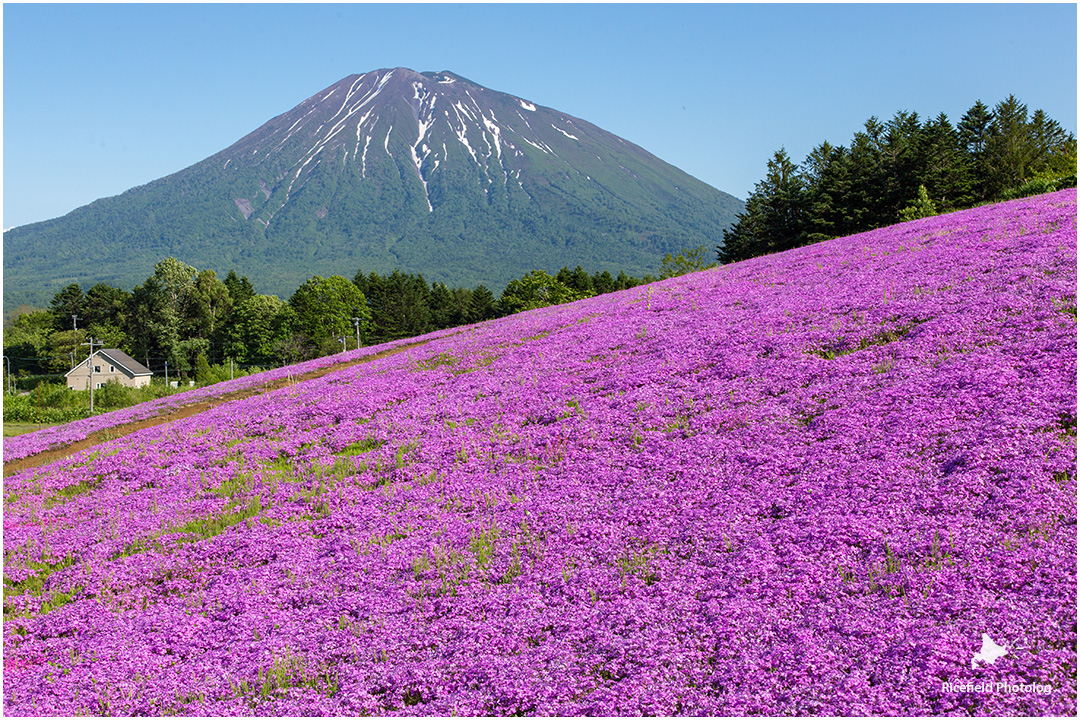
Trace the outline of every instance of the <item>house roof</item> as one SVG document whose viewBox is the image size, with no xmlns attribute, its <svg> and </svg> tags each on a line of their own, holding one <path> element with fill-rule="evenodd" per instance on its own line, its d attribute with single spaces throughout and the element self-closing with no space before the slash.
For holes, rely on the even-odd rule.
<svg viewBox="0 0 1080 720">
<path fill-rule="evenodd" d="M 136 376 L 153 375 L 152 371 L 119 349 L 101 349 L 94 353 L 94 356 L 100 356 L 106 359 L 113 365 L 119 367 L 132 377 Z M 65 377 L 85 365 L 81 363 L 64 375 Z"/>
</svg>

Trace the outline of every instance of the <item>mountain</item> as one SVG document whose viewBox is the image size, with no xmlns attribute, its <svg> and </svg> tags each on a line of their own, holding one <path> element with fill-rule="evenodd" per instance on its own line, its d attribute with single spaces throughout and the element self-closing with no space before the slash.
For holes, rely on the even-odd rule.
<svg viewBox="0 0 1080 720">
<path fill-rule="evenodd" d="M 498 291 L 508 280 L 536 268 L 553 270 L 565 265 L 638 274 L 656 270 L 664 253 L 718 242 L 743 203 L 664 162 L 639 147 L 585 121 L 508 94 L 487 89 L 450 72 L 415 72 L 399 67 L 349 76 L 267 123 L 224 150 L 184 170 L 113 197 L 101 199 L 57 219 L 14 228 L 4 233 L 4 298 L 9 307 L 20 302 L 46 302 L 63 284 L 107 282 L 129 289 L 151 274 L 155 262 L 170 255 L 197 267 L 249 275 L 259 291 L 286 296 L 313 274 L 351 276 L 358 270 L 421 272 L 430 281 L 474 285 L 481 282 Z"/>
</svg>

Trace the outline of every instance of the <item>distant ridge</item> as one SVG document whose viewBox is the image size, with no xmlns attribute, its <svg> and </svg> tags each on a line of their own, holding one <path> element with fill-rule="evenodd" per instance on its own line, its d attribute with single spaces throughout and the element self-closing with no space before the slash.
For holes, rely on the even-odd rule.
<svg viewBox="0 0 1080 720">
<path fill-rule="evenodd" d="M 171 255 L 195 266 L 250 275 L 259 291 L 287 295 L 312 274 L 353 274 L 357 270 L 420 272 L 430 281 L 501 288 L 508 280 L 534 268 L 556 269 L 564 265 L 641 274 L 658 269 L 662 255 L 682 248 L 717 244 L 743 203 L 662 161 L 641 148 L 590 123 L 518 97 L 488 89 L 450 72 L 418 72 L 396 67 L 347 77 L 271 120 L 226 149 L 184 170 L 116 196 L 99 200 L 56 219 L 11 229 L 4 233 L 5 302 L 45 302 L 64 284 L 106 282 L 128 288 L 148 277 L 156 261 Z"/>
</svg>

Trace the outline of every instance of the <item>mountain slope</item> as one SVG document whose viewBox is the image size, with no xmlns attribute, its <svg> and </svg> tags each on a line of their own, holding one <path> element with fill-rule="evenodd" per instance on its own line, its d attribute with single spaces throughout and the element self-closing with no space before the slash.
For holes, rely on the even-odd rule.
<svg viewBox="0 0 1080 720">
<path fill-rule="evenodd" d="M 636 273 L 655 271 L 664 252 L 716 242 L 742 206 L 740 201 L 691 177 L 635 145 L 582 120 L 475 84 L 450 72 L 418 73 L 399 67 L 347 77 L 272 120 L 228 148 L 184 170 L 115 197 L 98 200 L 63 217 L 5 232 L 5 300 L 52 293 L 63 283 L 106 281 L 128 287 L 150 275 L 153 263 L 167 255 L 222 272 L 232 268 L 253 278 L 262 292 L 288 293 L 313 273 L 351 275 L 357 270 L 422 272 L 429 280 L 499 287 L 532 268 L 555 269 L 565 264 Z"/>
</svg>

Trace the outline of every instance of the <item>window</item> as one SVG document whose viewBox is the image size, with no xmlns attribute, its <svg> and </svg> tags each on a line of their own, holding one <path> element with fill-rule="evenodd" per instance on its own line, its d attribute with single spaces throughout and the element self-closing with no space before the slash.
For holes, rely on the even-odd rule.
<svg viewBox="0 0 1080 720">
<path fill-rule="evenodd" d="M 109 372 L 111 373 L 115 373 L 115 367 L 112 365 L 110 365 L 110 369 Z"/>
<path fill-rule="evenodd" d="M 94 368 L 94 372 L 96 373 L 100 373 L 101 371 L 101 366 L 97 365 L 95 365 Z"/>
</svg>

